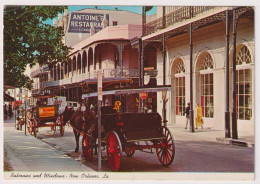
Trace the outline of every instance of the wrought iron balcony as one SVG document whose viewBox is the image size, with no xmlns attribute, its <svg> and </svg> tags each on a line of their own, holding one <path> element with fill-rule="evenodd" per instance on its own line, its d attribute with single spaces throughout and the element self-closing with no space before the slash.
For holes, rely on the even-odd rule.
<svg viewBox="0 0 260 184">
<path fill-rule="evenodd" d="M 184 21 L 188 19 L 190 19 L 208 11 L 214 8 L 213 6 L 194 6 L 188 7 L 190 6 L 184 6 L 177 10 L 172 12 L 165 15 L 165 17 L 162 17 L 155 20 L 147 23 L 143 25 L 144 27 L 144 36 L 145 36 L 158 31 L 159 30 L 166 28 L 170 26 Z"/>
<path fill-rule="evenodd" d="M 33 95 L 36 94 L 40 94 L 41 90 L 39 89 L 34 89 L 31 91 Z"/>
<path fill-rule="evenodd" d="M 69 84 L 81 82 L 87 79 L 92 79 L 97 78 L 97 71 L 95 70 L 91 71 L 86 73 L 75 75 L 71 77 L 60 80 L 52 81 L 48 81 L 46 85 L 46 87 L 51 87 Z M 106 78 L 138 78 L 139 76 L 139 70 L 137 69 L 103 69 L 103 77 Z M 146 71 L 144 72 L 152 77 L 156 77 L 157 75 L 157 70 L 152 68 L 144 70 Z"/>
<path fill-rule="evenodd" d="M 34 77 L 38 77 L 41 73 L 46 72 L 50 71 L 49 70 L 48 65 L 42 65 L 42 66 L 31 72 L 30 76 L 33 78 Z"/>
</svg>

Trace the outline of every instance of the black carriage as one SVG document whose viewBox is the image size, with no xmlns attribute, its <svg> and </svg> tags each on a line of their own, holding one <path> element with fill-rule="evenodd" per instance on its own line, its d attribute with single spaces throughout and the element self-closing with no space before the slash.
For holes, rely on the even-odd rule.
<svg viewBox="0 0 260 184">
<path fill-rule="evenodd" d="M 36 137 L 38 130 L 38 128 L 43 127 L 51 127 L 51 130 L 55 132 L 57 129 L 58 126 L 59 128 L 61 137 L 62 135 L 63 137 L 65 127 L 62 121 L 61 120 L 60 115 L 58 109 L 58 105 L 44 105 L 42 106 L 37 106 L 32 109 L 31 113 L 27 114 L 27 128 L 29 133 L 31 134 L 33 133 L 35 137 Z"/>
<path fill-rule="evenodd" d="M 128 157 L 133 156 L 136 150 L 142 151 L 148 149 L 154 149 L 161 164 L 165 166 L 169 166 L 173 162 L 175 154 L 175 145 L 173 137 L 170 131 L 167 127 L 161 125 L 162 123 L 161 116 L 157 113 L 121 113 L 117 112 L 111 107 L 101 107 L 101 118 L 102 146 L 106 147 L 107 155 L 107 159 L 113 171 L 119 171 L 120 167 L 122 152 L 125 152 Z M 84 155 L 87 160 L 91 160 L 93 156 L 93 150 L 97 148 L 96 142 L 97 136 L 97 124 L 94 129 L 90 130 L 86 133 L 84 133 L 82 141 L 82 147 Z"/>
</svg>

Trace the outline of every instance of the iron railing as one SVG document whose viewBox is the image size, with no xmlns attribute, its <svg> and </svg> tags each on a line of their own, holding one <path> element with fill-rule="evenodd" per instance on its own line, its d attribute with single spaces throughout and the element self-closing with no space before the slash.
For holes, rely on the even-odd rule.
<svg viewBox="0 0 260 184">
<path fill-rule="evenodd" d="M 32 94 L 39 94 L 41 90 L 39 89 L 32 89 L 31 93 L 32 91 Z"/>
<path fill-rule="evenodd" d="M 35 70 L 31 72 L 30 76 L 33 78 L 34 77 L 35 77 L 44 72 L 48 72 L 49 69 L 47 64 L 43 65 Z"/>
<path fill-rule="evenodd" d="M 50 87 L 74 83 L 81 82 L 87 79 L 92 79 L 97 78 L 97 70 L 95 70 L 81 74 L 75 75 L 68 78 L 60 79 L 62 80 L 49 81 L 47 82 L 46 87 Z M 102 70 L 103 74 L 103 77 L 106 78 L 138 78 L 139 76 L 139 70 L 137 69 L 104 69 Z M 156 77 L 158 72 L 156 69 L 152 69 L 150 70 L 146 70 L 145 73 L 149 75 L 151 76 L 149 77 Z"/>
<path fill-rule="evenodd" d="M 159 30 L 166 28 L 173 25 L 184 21 L 192 18 L 208 11 L 214 8 L 213 6 L 195 6 L 187 7 L 189 6 L 184 6 L 179 9 L 165 15 L 165 17 L 161 17 L 153 21 L 147 23 L 143 25 L 144 27 L 144 36 L 145 36 L 158 31 Z M 165 25 L 164 23 L 165 20 Z"/>
</svg>

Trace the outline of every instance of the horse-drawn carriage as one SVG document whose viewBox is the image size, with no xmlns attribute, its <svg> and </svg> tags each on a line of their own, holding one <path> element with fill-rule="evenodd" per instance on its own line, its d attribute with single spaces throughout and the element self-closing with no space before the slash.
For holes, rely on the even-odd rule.
<svg viewBox="0 0 260 184">
<path fill-rule="evenodd" d="M 59 127 L 61 137 L 62 136 L 64 135 L 64 129 L 65 127 L 62 121 L 61 122 L 61 117 L 58 110 L 58 105 L 44 105 L 42 106 L 37 106 L 32 109 L 30 113 L 27 113 L 27 124 L 28 132 L 32 134 L 33 133 L 35 137 L 36 137 L 38 130 L 38 128 L 43 127 L 51 127 L 52 132 L 53 131 L 56 131 L 57 128 L 55 127 Z"/>
<path fill-rule="evenodd" d="M 25 123 L 25 111 L 23 107 L 21 106 L 22 107 L 18 107 L 16 111 L 17 112 L 16 115 L 15 127 L 17 130 L 21 130 L 22 132 L 22 127 Z"/>
<path fill-rule="evenodd" d="M 115 110 L 110 106 L 105 106 L 101 108 L 101 140 L 102 138 L 101 146 L 106 147 L 107 159 L 109 164 L 113 171 L 119 171 L 121 162 L 122 152 L 125 152 L 128 157 L 132 157 L 137 149 L 141 151 L 148 149 L 152 150 L 154 148 L 158 158 L 161 163 L 165 166 L 169 166 L 173 162 L 175 154 L 175 146 L 173 137 L 170 131 L 167 127 L 162 126 L 161 116 L 157 113 L 120 113 Z M 73 122 L 70 122 L 75 131 L 82 135 L 83 135 L 82 142 L 82 149 L 85 157 L 87 161 L 93 159 L 93 150 L 97 150 L 97 146 L 96 141 L 98 137 L 97 121 L 95 119 L 94 123 L 89 122 L 89 124 L 83 126 L 89 128 L 82 129 L 82 131 L 77 130 L 75 126 L 73 126 Z M 64 122 L 73 121 L 73 118 L 68 117 L 64 117 Z M 70 114 L 65 111 L 68 116 Z"/>
</svg>

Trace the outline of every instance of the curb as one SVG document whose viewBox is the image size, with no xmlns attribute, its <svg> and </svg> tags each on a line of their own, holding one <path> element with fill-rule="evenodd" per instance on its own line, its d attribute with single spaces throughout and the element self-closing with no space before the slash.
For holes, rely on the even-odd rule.
<svg viewBox="0 0 260 184">
<path fill-rule="evenodd" d="M 217 136 L 216 141 L 220 143 L 233 145 L 247 147 L 254 147 L 254 142 L 249 142 L 245 140 L 241 139 L 237 139 L 227 138 L 218 137 Z"/>
</svg>

